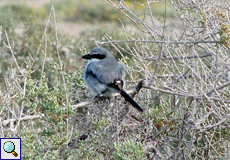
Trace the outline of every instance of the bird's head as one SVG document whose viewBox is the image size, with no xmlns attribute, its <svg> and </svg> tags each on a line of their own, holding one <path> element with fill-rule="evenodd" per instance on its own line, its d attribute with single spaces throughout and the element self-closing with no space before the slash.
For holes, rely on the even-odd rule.
<svg viewBox="0 0 230 160">
<path fill-rule="evenodd" d="M 114 58 L 112 54 L 106 49 L 101 47 L 96 47 L 92 49 L 90 53 L 83 56 L 81 57 L 84 59 L 88 59 L 90 61 L 97 61 L 110 57 Z"/>
</svg>

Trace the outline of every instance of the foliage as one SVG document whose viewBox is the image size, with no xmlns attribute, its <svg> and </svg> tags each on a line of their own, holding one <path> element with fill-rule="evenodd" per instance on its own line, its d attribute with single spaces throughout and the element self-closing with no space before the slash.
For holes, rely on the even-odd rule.
<svg viewBox="0 0 230 160">
<path fill-rule="evenodd" d="M 66 1 L 60 1 L 56 3 L 49 3 L 44 6 L 44 10 L 48 13 L 52 5 L 53 5 L 59 18 L 63 19 L 66 21 L 76 22 L 101 23 L 110 22 L 114 22 L 118 23 L 119 21 L 116 19 L 124 19 L 125 17 L 123 14 L 114 8 L 109 6 L 105 1 L 95 0 L 80 0 L 76 1 L 72 0 L 68 0 Z M 145 0 L 139 0 L 134 2 L 130 0 L 126 2 L 128 7 L 130 8 L 142 18 L 145 13 L 145 9 L 143 9 L 142 5 L 145 5 Z M 164 3 L 154 3 L 154 4 L 151 9 L 152 9 L 152 14 L 160 18 L 160 17 L 164 17 L 164 7 L 165 9 Z M 173 17 L 173 15 L 170 11 L 167 16 L 168 17 Z M 126 18 L 127 23 L 129 23 L 129 19 Z M 170 7 L 170 5 L 167 6 Z"/>
<path fill-rule="evenodd" d="M 93 1 L 94 5 L 89 5 L 93 2 L 89 0 L 81 0 L 77 1 L 70 0 L 66 1 L 61 1 L 54 4 L 53 3 L 47 4 L 44 6 L 47 13 L 53 4 L 56 11 L 57 9 L 57 14 L 59 18 L 63 18 L 64 20 L 76 22 L 82 22 L 99 23 L 105 21 L 115 20 L 116 19 L 122 16 L 118 11 L 108 6 L 105 2 L 101 1 Z"/>
<path fill-rule="evenodd" d="M 138 159 L 147 159 L 145 158 L 144 157 L 144 152 L 142 150 L 143 147 L 141 143 L 139 142 L 128 141 L 130 140 L 126 141 L 121 144 L 116 144 L 115 147 L 115 151 L 113 152 L 113 156 L 114 160 L 121 160 Z"/>
<path fill-rule="evenodd" d="M 31 75 L 34 78 L 41 78 L 41 73 L 45 72 L 49 79 L 50 80 L 49 85 L 53 85 L 51 81 L 54 77 L 52 75 L 52 71 L 47 70 L 50 66 L 50 64 L 43 61 L 47 59 L 51 59 L 54 61 L 58 61 L 56 53 L 56 43 L 55 31 L 53 26 L 47 26 L 46 33 L 46 37 L 44 37 L 44 30 L 46 27 L 43 23 L 44 16 L 45 15 L 37 11 L 31 9 L 25 6 L 19 6 L 11 5 L 2 7 L 2 10 L 7 10 L 4 14 L 8 15 L 2 17 L 7 17 L 7 19 L 4 18 L 0 19 L 0 24 L 4 24 L 1 29 L 5 32 L 5 29 L 7 34 L 2 34 L 2 41 L 8 45 L 6 46 L 2 44 L 0 51 L 2 54 L 1 65 L 1 76 L 9 75 L 8 66 L 15 65 L 12 61 L 13 60 L 11 55 L 12 53 L 8 47 L 9 46 L 13 49 L 13 53 L 16 57 L 17 63 L 22 65 L 22 67 L 25 67 L 25 63 L 23 62 L 29 59 L 35 63 L 31 66 L 34 71 Z M 60 50 L 60 55 L 64 62 L 68 64 L 68 67 L 75 67 L 75 64 L 67 62 L 68 58 L 74 57 L 76 58 L 75 52 L 78 50 L 75 46 L 77 40 L 63 34 L 59 34 L 60 38 L 59 45 L 60 43 L 59 52 Z M 40 67 L 43 63 L 45 67 Z M 6 40 L 8 35 L 9 42 Z M 3 83 L 3 79 L 1 79 L 1 83 Z M 20 12 L 23 10 L 25 12 Z M 43 37 L 43 39 L 40 38 Z M 68 50 L 65 49 L 68 48 Z"/>
<path fill-rule="evenodd" d="M 217 16 L 218 16 L 220 23 L 219 21 L 220 27 L 218 33 L 220 36 L 220 43 L 226 46 L 226 47 L 230 47 L 230 27 L 229 23 L 225 22 L 227 17 L 226 16 L 225 14 L 220 11 L 217 11 Z"/>
</svg>

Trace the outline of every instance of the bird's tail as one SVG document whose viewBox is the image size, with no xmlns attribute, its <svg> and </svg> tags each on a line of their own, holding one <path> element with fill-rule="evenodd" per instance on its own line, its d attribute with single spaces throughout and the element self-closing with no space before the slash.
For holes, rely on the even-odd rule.
<svg viewBox="0 0 230 160">
<path fill-rule="evenodd" d="M 121 90 L 120 89 L 120 93 L 125 99 L 126 100 L 135 108 L 139 111 L 142 112 L 143 112 L 143 110 L 139 105 L 139 104 L 132 99 L 125 91 Z"/>
</svg>

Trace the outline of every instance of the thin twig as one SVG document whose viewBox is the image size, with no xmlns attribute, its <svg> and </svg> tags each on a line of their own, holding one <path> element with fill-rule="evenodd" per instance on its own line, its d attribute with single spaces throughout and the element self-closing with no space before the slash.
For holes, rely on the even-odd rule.
<svg viewBox="0 0 230 160">
<path fill-rule="evenodd" d="M 230 81 L 222 85 L 207 92 L 206 95 L 208 95 L 208 96 L 213 93 L 226 87 L 230 85 Z"/>
<path fill-rule="evenodd" d="M 220 43 L 220 41 L 206 41 L 202 40 L 198 41 L 186 41 L 182 42 L 178 41 L 160 41 L 144 40 L 112 40 L 114 41 L 110 41 L 104 42 L 96 41 L 96 43 L 103 45 L 103 44 L 114 43 L 124 43 L 131 42 L 140 43 L 138 42 L 145 43 L 157 43 L 172 44 L 191 44 L 206 43 Z"/>
<path fill-rule="evenodd" d="M 51 9 L 52 10 L 54 21 L 56 40 L 56 49 L 58 57 L 60 67 L 61 73 L 63 84 L 64 89 L 65 93 L 66 102 L 67 114 L 69 113 L 68 108 L 69 110 L 68 104 L 69 106 L 69 102 L 67 94 L 66 82 L 65 81 L 64 72 L 63 68 L 64 68 L 60 57 L 59 50 L 59 45 L 60 47 L 58 36 L 57 26 L 56 19 L 55 11 L 53 5 Z M 67 118 L 67 122 L 66 129 L 67 137 L 69 136 L 68 133 L 68 120 Z"/>
<path fill-rule="evenodd" d="M 187 56 L 173 57 L 165 57 L 160 60 L 173 59 L 175 60 L 180 59 L 186 59 L 199 58 L 203 58 L 208 57 L 213 55 L 211 54 L 204 54 L 200 55 L 195 55 Z M 157 60 L 155 59 L 151 59 L 147 58 L 147 60 Z"/>
<path fill-rule="evenodd" d="M 189 93 L 181 92 L 183 91 L 178 91 L 173 89 L 169 90 L 164 89 L 151 86 L 145 86 L 144 84 L 143 88 L 149 89 L 160 92 L 168 94 L 176 95 L 184 97 L 191 97 L 197 99 L 207 98 L 209 100 L 222 101 L 220 102 L 230 103 L 230 100 L 226 99 L 221 99 L 214 97 L 206 97 L 203 95 L 194 95 Z M 212 91 L 214 90 L 211 91 L 213 92 L 216 90 Z M 222 87 L 223 86 L 219 87 L 222 88 Z"/>
<path fill-rule="evenodd" d="M 10 50 L 11 54 L 16 65 L 18 70 L 21 74 L 23 77 L 24 75 L 24 74 L 20 68 L 14 55 L 14 52 L 12 47 L 9 41 L 9 38 L 7 33 L 5 29 L 6 40 L 7 38 L 7 44 L 4 42 L 3 42 L 6 47 Z"/>
</svg>

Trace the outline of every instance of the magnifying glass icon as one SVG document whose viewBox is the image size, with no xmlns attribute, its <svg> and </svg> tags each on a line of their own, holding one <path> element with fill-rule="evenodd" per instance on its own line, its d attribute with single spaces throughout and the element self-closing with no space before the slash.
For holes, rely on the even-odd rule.
<svg viewBox="0 0 230 160">
<path fill-rule="evenodd" d="M 15 146 L 13 142 L 9 141 L 8 141 L 4 143 L 3 147 L 4 151 L 8 153 L 12 153 L 16 158 L 18 155 L 15 151 Z"/>
</svg>

